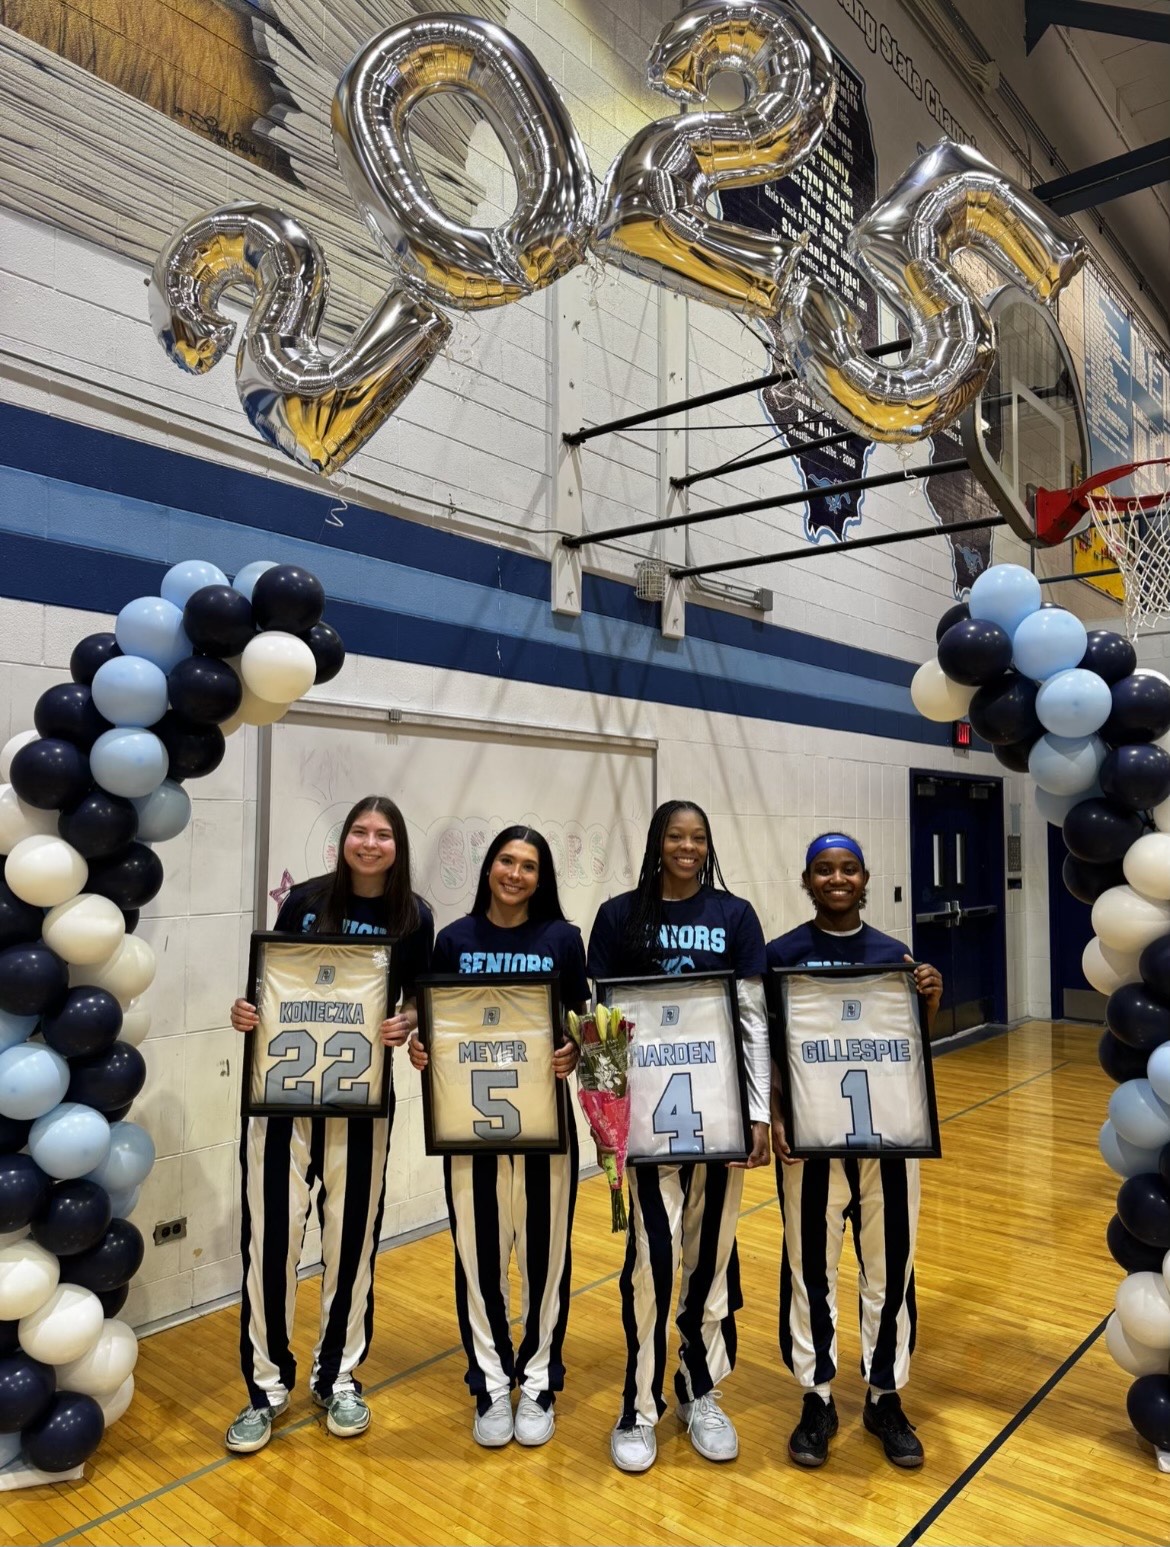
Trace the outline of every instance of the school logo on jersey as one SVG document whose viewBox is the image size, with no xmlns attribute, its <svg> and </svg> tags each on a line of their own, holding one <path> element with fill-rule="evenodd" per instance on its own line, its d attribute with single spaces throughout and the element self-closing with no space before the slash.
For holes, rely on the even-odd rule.
<svg viewBox="0 0 1170 1547">
<path fill-rule="evenodd" d="M 662 1005 L 662 1017 L 661 1026 L 666 1027 L 675 1026 L 679 1024 L 680 1010 L 678 1006 L 674 1005 Z"/>
<path fill-rule="evenodd" d="M 482 1025 L 487 1026 L 496 1026 L 500 1024 L 501 1014 L 500 1007 L 495 1006 L 484 1008 Z"/>
<path fill-rule="evenodd" d="M 841 1021 L 860 1021 L 862 1013 L 862 1005 L 860 1000 L 852 999 L 843 1000 Z"/>
<path fill-rule="evenodd" d="M 332 986 L 335 981 L 335 967 L 331 965 L 324 965 L 319 966 L 315 982 L 315 986 L 322 987 Z"/>
</svg>

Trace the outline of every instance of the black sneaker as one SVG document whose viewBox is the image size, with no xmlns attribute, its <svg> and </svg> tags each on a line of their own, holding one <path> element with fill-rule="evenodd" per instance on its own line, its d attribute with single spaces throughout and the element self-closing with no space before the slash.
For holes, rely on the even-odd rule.
<svg viewBox="0 0 1170 1547">
<path fill-rule="evenodd" d="M 811 1468 L 822 1466 L 827 1461 L 829 1441 L 837 1434 L 839 1425 L 836 1407 L 831 1397 L 827 1403 L 813 1391 L 804 1396 L 801 1420 L 789 1439 L 788 1452 L 791 1460 L 802 1467 Z"/>
<path fill-rule="evenodd" d="M 881 1440 L 887 1458 L 893 1465 L 906 1469 L 919 1468 L 924 1462 L 924 1451 L 914 1432 L 914 1427 L 904 1415 L 899 1396 L 894 1393 L 884 1394 L 875 1404 L 867 1392 L 863 1413 L 864 1428 Z"/>
</svg>

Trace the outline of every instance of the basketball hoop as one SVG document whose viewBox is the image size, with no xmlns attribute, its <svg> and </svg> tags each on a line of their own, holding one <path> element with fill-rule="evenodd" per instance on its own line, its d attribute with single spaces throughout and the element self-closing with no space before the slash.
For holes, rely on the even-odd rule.
<svg viewBox="0 0 1170 1547">
<path fill-rule="evenodd" d="M 1170 491 L 1123 496 L 1108 487 L 1145 469 L 1167 466 L 1170 457 L 1125 464 L 1094 474 L 1074 488 L 1066 490 L 1037 490 L 1035 497 L 1036 536 L 1040 542 L 1051 546 L 1064 540 L 1088 513 L 1094 531 L 1115 563 L 1125 586 L 1125 627 L 1130 638 L 1170 614 Z"/>
</svg>

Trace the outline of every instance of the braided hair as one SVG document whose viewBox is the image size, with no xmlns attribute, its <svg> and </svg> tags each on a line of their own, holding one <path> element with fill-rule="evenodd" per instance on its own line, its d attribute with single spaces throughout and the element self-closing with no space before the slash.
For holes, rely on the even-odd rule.
<svg viewBox="0 0 1170 1547">
<path fill-rule="evenodd" d="M 665 919 L 662 892 L 662 850 L 665 836 L 673 819 L 682 811 L 689 811 L 699 818 L 707 834 L 707 856 L 698 877 L 701 887 L 712 886 L 727 891 L 712 837 L 710 823 L 703 808 L 691 800 L 671 800 L 660 805 L 651 817 L 642 864 L 626 925 L 624 944 L 638 971 L 655 971 L 656 965 L 654 955 Z"/>
</svg>

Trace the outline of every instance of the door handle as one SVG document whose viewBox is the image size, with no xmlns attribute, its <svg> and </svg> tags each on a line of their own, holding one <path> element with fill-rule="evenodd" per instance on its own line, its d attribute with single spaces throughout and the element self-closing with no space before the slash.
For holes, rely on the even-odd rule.
<svg viewBox="0 0 1170 1547">
<path fill-rule="evenodd" d="M 999 911 L 997 905 L 980 905 L 959 910 L 961 918 L 981 918 L 995 915 Z"/>
</svg>

